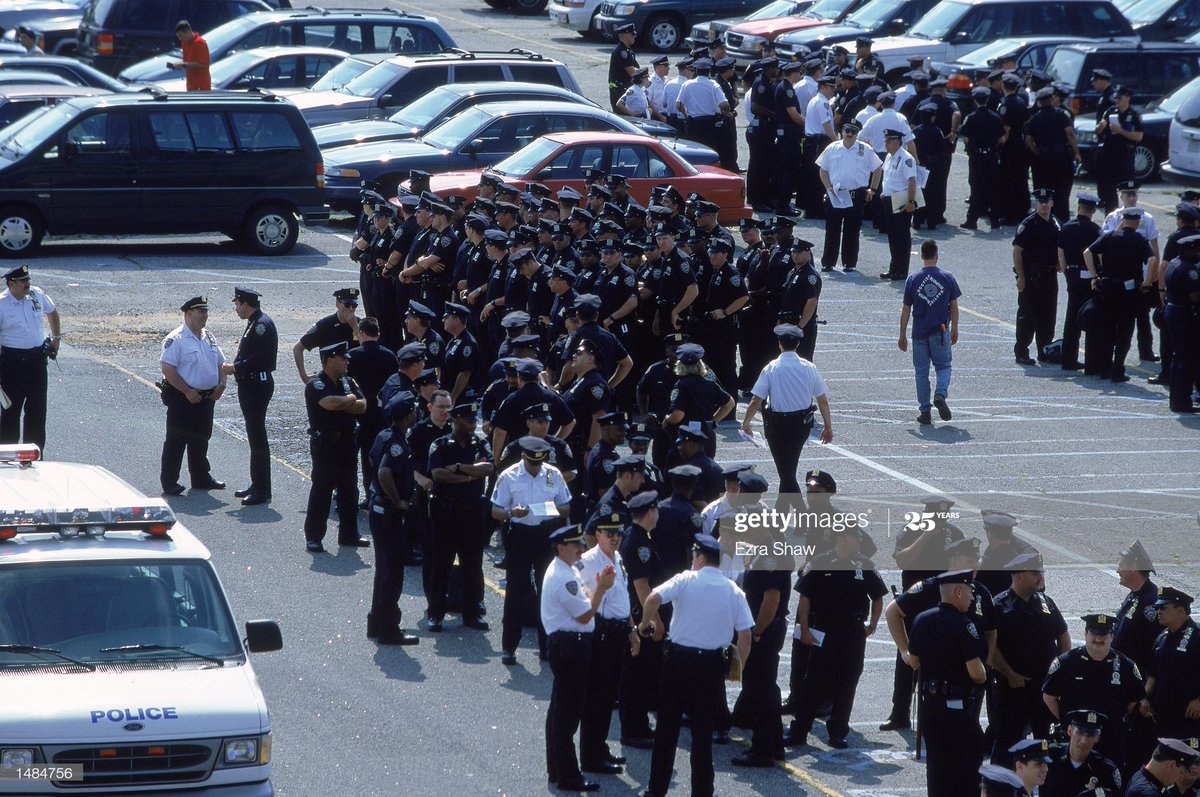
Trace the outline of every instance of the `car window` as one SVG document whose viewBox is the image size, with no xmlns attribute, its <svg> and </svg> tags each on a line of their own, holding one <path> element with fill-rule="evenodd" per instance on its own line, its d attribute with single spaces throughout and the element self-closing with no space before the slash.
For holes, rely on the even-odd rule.
<svg viewBox="0 0 1200 797">
<path fill-rule="evenodd" d="M 1043 69 L 1047 62 L 1051 53 L 1058 45 L 1054 41 L 1032 45 L 1020 57 L 1017 62 L 1019 70 L 1038 69 Z"/>
<path fill-rule="evenodd" d="M 1170 18 L 1176 20 L 1174 29 L 1180 34 L 1192 32 L 1200 28 L 1200 0 L 1188 0 L 1174 11 Z"/>
<path fill-rule="evenodd" d="M 420 26 L 392 25 L 376 24 L 373 29 L 374 51 L 399 53 L 440 52 L 443 48 L 441 42 L 430 30 Z"/>
<path fill-rule="evenodd" d="M 486 127 L 475 136 L 475 140 L 481 140 L 483 144 L 482 151 L 487 152 L 495 152 L 514 151 L 517 147 L 512 146 L 515 129 L 518 119 L 511 117 L 496 120 Z M 519 146 L 523 146 L 530 142 L 526 141 Z"/>
<path fill-rule="evenodd" d="M 1013 26 L 1010 35 L 1036 35 L 1051 32 L 1065 32 L 1069 30 L 1069 24 L 1066 10 L 1063 4 L 1051 2 L 1049 3 L 1022 3 L 1014 7 L 1014 15 Z"/>
<path fill-rule="evenodd" d="M 1070 32 L 1081 36 L 1098 38 L 1129 35 L 1130 29 L 1128 24 L 1117 11 L 1106 3 L 1069 3 L 1067 9 L 1071 24 Z M 1055 33 L 1068 31 L 1047 31 Z"/>
<path fill-rule="evenodd" d="M 227 87 L 231 89 L 236 89 L 258 87 L 269 87 L 268 78 L 272 71 L 273 61 L 265 61 L 246 71 Z"/>
<path fill-rule="evenodd" d="M 508 66 L 512 80 L 519 82 L 528 82 L 545 84 L 564 87 L 562 79 L 554 65 L 512 64 Z"/>
<path fill-rule="evenodd" d="M 280 113 L 240 112 L 231 112 L 230 116 L 239 149 L 253 151 L 284 150 L 302 150 L 301 143 L 292 124 L 286 116 Z"/>
<path fill-rule="evenodd" d="M 351 53 L 357 53 L 362 51 L 362 32 L 359 24 L 310 24 L 303 27 L 303 42 L 296 42 L 309 46 L 325 47 L 342 50 Z"/>
<path fill-rule="evenodd" d="M 30 113 L 43 105 L 44 101 L 37 99 L 30 100 L 10 101 L 3 101 L 0 105 L 0 128 L 6 127 L 13 122 Z"/>
<path fill-rule="evenodd" d="M 157 112 L 149 114 L 151 134 L 157 148 L 162 151 L 186 152 L 201 151 L 228 151 L 234 149 L 222 112 Z"/>
<path fill-rule="evenodd" d="M 604 168 L 605 151 L 603 145 L 578 145 L 566 149 L 550 162 L 541 174 L 542 178 L 555 181 L 562 180 L 582 180 L 584 168 L 595 167 Z"/>
<path fill-rule="evenodd" d="M 550 133 L 588 131 L 589 130 L 614 130 L 613 126 L 605 120 L 582 115 L 552 114 L 544 116 L 547 122 L 546 128 L 542 135 Z"/>
<path fill-rule="evenodd" d="M 277 44 L 290 44 L 291 40 L 290 28 L 284 26 L 264 25 L 249 31 L 246 35 L 231 46 L 231 50 L 243 51 L 249 49 Z M 274 35 L 277 31 L 278 36 Z"/>
<path fill-rule="evenodd" d="M 194 30 L 203 33 L 209 31 L 228 19 L 230 16 L 223 13 L 224 2 L 213 2 L 213 0 L 179 0 L 178 11 L 179 18 L 188 20 Z M 158 0 L 152 0 L 157 4 L 163 7 L 164 11 L 169 4 Z"/>
<path fill-rule="evenodd" d="M 1137 84 L 1139 92 L 1156 98 L 1169 92 L 1190 80 L 1197 75 L 1197 64 L 1195 56 L 1182 56 L 1178 54 L 1157 53 L 1142 57 L 1143 69 L 1142 81 Z"/>
<path fill-rule="evenodd" d="M 286 57 L 273 59 L 268 70 L 266 80 L 266 86 L 272 88 L 298 86 L 297 75 L 300 57 Z"/>
<path fill-rule="evenodd" d="M 448 66 L 433 66 L 425 68 L 418 68 L 411 70 L 395 83 L 391 87 L 381 98 L 381 106 L 389 108 L 398 108 L 408 104 L 430 90 L 448 82 Z"/>
<path fill-rule="evenodd" d="M 122 4 L 118 6 L 119 19 L 108 23 L 113 27 L 129 30 L 147 30 L 160 31 L 168 28 L 172 25 L 167 19 L 168 4 L 157 0 L 127 0 Z"/>
<path fill-rule="evenodd" d="M 1045 68 L 1046 73 L 1056 81 L 1065 83 L 1070 86 L 1075 86 L 1082 71 L 1087 54 L 1074 49 L 1060 48 L 1054 52 Z M 1117 77 L 1114 73 L 1114 83 Z M 1100 67 L 1097 63 L 1094 67 Z"/>
<path fill-rule="evenodd" d="M 65 141 L 73 146 L 80 155 L 114 154 L 130 153 L 131 149 L 130 126 L 128 114 L 124 112 L 109 111 L 96 113 L 86 117 L 67 129 L 65 135 Z"/>
<path fill-rule="evenodd" d="M 1008 36 L 1013 27 L 1014 6 L 1010 4 L 993 4 L 974 7 L 955 30 L 954 41 L 961 43 L 987 42 L 1000 37 Z"/>
<path fill-rule="evenodd" d="M 628 178 L 664 178 L 674 176 L 670 168 L 655 152 L 645 145 L 635 145 L 623 144 L 614 147 L 612 168 L 610 173 L 623 175 Z"/>
<path fill-rule="evenodd" d="M 305 79 L 303 85 L 310 86 L 317 80 L 339 63 L 341 59 L 335 56 L 316 56 L 310 55 L 305 58 Z"/>
<path fill-rule="evenodd" d="M 454 68 L 454 82 L 460 83 L 490 81 L 500 81 L 504 79 L 503 66 L 497 62 L 490 64 L 456 64 Z"/>
</svg>

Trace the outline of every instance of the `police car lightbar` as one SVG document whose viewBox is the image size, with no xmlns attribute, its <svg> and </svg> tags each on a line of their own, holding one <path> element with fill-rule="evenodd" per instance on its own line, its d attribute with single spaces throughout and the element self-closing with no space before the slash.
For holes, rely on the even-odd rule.
<svg viewBox="0 0 1200 797">
<path fill-rule="evenodd" d="M 35 444 L 29 443 L 23 444 L 12 444 L 0 445 L 0 463 L 18 462 L 23 464 L 41 460 L 41 452 L 40 447 Z"/>
<path fill-rule="evenodd" d="M 10 510 L 0 509 L 0 540 L 10 540 L 21 534 L 57 533 L 63 540 L 80 536 L 99 537 L 110 531 L 140 531 L 150 536 L 159 537 L 165 536 L 176 523 L 176 518 L 171 508 L 162 502 L 136 507 L 122 507 L 99 509 L 78 508 L 74 509 Z"/>
</svg>

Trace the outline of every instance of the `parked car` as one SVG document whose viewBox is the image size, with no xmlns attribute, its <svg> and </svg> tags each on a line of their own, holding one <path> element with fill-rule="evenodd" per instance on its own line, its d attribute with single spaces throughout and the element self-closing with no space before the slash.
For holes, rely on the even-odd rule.
<svg viewBox="0 0 1200 797">
<path fill-rule="evenodd" d="M 41 84 L 61 86 L 73 86 L 78 84 L 63 76 L 42 70 L 10 70 L 6 71 L 0 71 L 0 85 L 31 84 Z"/>
<path fill-rule="evenodd" d="M 582 94 L 580 87 L 565 65 L 558 61 L 524 50 L 515 49 L 505 52 L 470 52 L 455 50 L 420 56 L 395 56 L 381 62 L 336 91 L 310 91 L 290 96 L 311 126 L 363 119 L 376 119 L 391 116 L 433 88 L 448 84 L 499 80 L 543 83 L 558 86 Z"/>
<path fill-rule="evenodd" d="M 567 185 L 586 194 L 582 170 L 590 167 L 626 177 L 630 195 L 643 205 L 648 205 L 651 187 L 667 181 L 684 194 L 696 192 L 721 206 L 718 218 L 721 224 L 732 224 L 751 215 L 752 211 L 745 203 L 745 186 L 742 178 L 716 166 L 693 166 L 662 141 L 646 135 L 587 132 L 572 132 L 543 136 L 486 170 L 498 174 L 508 182 L 543 182 L 557 187 Z M 465 171 L 435 174 L 430 181 L 431 190 L 440 195 L 462 194 L 469 202 L 477 196 L 479 179 L 484 169 L 478 168 Z"/>
<path fill-rule="evenodd" d="M 1170 124 L 1168 146 L 1168 160 L 1161 165 L 1161 173 L 1164 178 L 1173 183 L 1191 186 L 1200 186 L 1200 91 L 1191 91 L 1179 105 Z"/>
<path fill-rule="evenodd" d="M 615 36 L 615 28 L 633 21 L 638 31 L 638 47 L 659 52 L 670 52 L 682 46 L 689 30 L 697 23 L 722 17 L 748 14 L 757 7 L 757 0 L 605 0 L 595 18 L 595 28 L 607 37 Z"/>
<path fill-rule="evenodd" d="M 327 221 L 320 150 L 295 106 L 275 96 L 233 92 L 196 92 L 169 94 L 157 90 L 72 99 L 31 114 L 0 133 L 0 256 L 16 258 L 33 254 L 45 236 L 84 233 L 105 235 L 219 232 L 239 239 L 258 255 L 284 254 L 296 243 L 299 224 Z"/>
<path fill-rule="evenodd" d="M 1164 97 L 1148 104 L 1140 111 L 1143 124 L 1143 139 L 1135 146 L 1135 178 L 1140 182 L 1149 181 L 1156 176 L 1163 161 L 1167 159 L 1170 143 L 1170 128 L 1175 115 L 1184 104 L 1200 93 L 1200 76 L 1171 92 Z M 1095 115 L 1090 113 L 1076 117 L 1074 125 L 1077 141 L 1086 171 L 1093 171 L 1098 151 L 1098 143 L 1095 131 Z"/>
<path fill-rule="evenodd" d="M 1039 35 L 1058 35 L 1120 40 L 1134 42 L 1138 40 L 1129 23 L 1109 0 L 1043 0 L 1037 3 L 1020 0 L 943 0 L 911 27 L 905 36 L 887 37 L 876 41 L 872 51 L 882 59 L 887 79 L 894 83 L 908 67 L 908 59 L 922 57 L 928 62 L 951 62 L 997 38 Z"/>
<path fill-rule="evenodd" d="M 807 27 L 790 32 L 776 40 L 776 51 L 783 57 L 789 57 L 800 48 L 806 48 L 811 52 L 816 52 L 836 44 L 851 42 L 861 36 L 882 37 L 901 34 L 936 4 L 939 0 L 871 0 L 854 9 L 843 20 L 813 27 Z"/>
<path fill-rule="evenodd" d="M 82 15 L 79 11 L 62 15 L 43 17 L 23 23 L 32 29 L 36 36 L 39 47 L 47 54 L 69 57 L 76 56 L 78 29 Z M 4 44 L 11 42 L 17 46 L 15 29 L 11 29 L 3 34 Z M 24 48 L 20 47 L 21 52 L 25 52 Z"/>
<path fill-rule="evenodd" d="M 245 90 L 252 89 L 303 89 L 309 87 L 348 55 L 345 51 L 315 47 L 264 47 L 237 52 L 211 65 L 210 71 L 213 89 Z M 165 91 L 186 91 L 186 82 L 184 78 L 160 81 L 156 84 Z"/>
<path fill-rule="evenodd" d="M 83 7 L 89 0 L 7 0 L 0 7 L 0 33 L 14 31 L 20 25 L 28 25 L 43 18 L 68 14 L 80 15 Z"/>
<path fill-rule="evenodd" d="M 799 16 L 814 5 L 814 0 L 773 0 L 766 5 L 747 15 L 730 17 L 697 23 L 692 28 L 690 38 L 697 42 L 711 41 L 724 35 L 730 28 L 742 22 L 789 16 Z"/>
<path fill-rule="evenodd" d="M 115 92 L 134 90 L 131 86 L 74 59 L 60 56 L 24 56 L 0 58 L 0 72 L 23 71 L 38 71 L 58 75 L 77 85 L 100 88 Z"/>
<path fill-rule="evenodd" d="M 517 83 L 501 81 L 452 84 L 435 88 L 386 119 L 351 121 L 318 126 L 312 129 L 317 142 L 322 149 L 371 142 L 404 140 L 418 137 L 468 108 L 487 102 L 541 100 L 578 104 L 594 108 L 599 106 L 591 100 L 564 88 L 535 83 Z"/>
<path fill-rule="evenodd" d="M 1114 0 L 1117 7 L 1130 22 L 1143 41 L 1159 41 L 1180 40 L 1200 30 L 1200 0 Z"/>
<path fill-rule="evenodd" d="M 740 23 L 730 28 L 725 36 L 729 54 L 743 64 L 760 58 L 764 44 L 772 43 L 786 34 L 828 25 L 843 19 L 850 13 L 863 5 L 864 0 L 821 0 L 799 15 L 756 20 Z"/>
<path fill-rule="evenodd" d="M 270 11 L 270 7 L 260 0 L 90 0 L 83 12 L 79 27 L 77 50 L 80 59 L 107 73 L 116 74 L 129 65 L 171 49 L 175 41 L 174 28 L 179 19 L 187 19 L 196 31 L 205 33 L 226 22 L 257 11 Z"/>
<path fill-rule="evenodd" d="M 396 9 L 366 10 L 346 9 L 332 10 L 310 7 L 302 9 L 273 11 L 252 14 L 233 20 L 204 34 L 209 47 L 211 59 L 215 62 L 234 52 L 266 46 L 299 46 L 324 47 L 352 53 L 407 53 L 436 52 L 455 45 L 454 39 L 435 18 L 406 13 Z M 168 63 L 178 60 L 180 52 L 176 50 L 133 64 L 121 72 L 121 77 L 132 82 L 153 82 L 177 77 L 177 72 L 168 68 Z M 85 45 L 81 42 L 81 57 L 87 61 Z"/>
<path fill-rule="evenodd" d="M 546 10 L 551 21 L 561 26 L 572 29 L 586 38 L 600 38 L 600 32 L 594 24 L 594 20 L 599 11 L 602 0 L 554 0 L 547 4 Z"/>
<path fill-rule="evenodd" d="M 1014 54 L 1018 72 L 1024 75 L 1034 69 L 1043 70 L 1057 47 L 1062 44 L 1076 42 L 1094 42 L 1098 40 L 1061 36 L 1030 36 L 1003 38 L 965 54 L 957 60 L 950 62 L 937 61 L 930 64 L 931 74 L 935 77 L 945 78 L 949 81 L 948 96 L 956 101 L 964 113 L 974 106 L 970 98 L 970 90 L 985 80 L 987 74 L 991 72 L 997 59 Z"/>
<path fill-rule="evenodd" d="M 332 68 L 308 89 L 312 91 L 324 91 L 340 89 L 352 80 L 394 54 L 388 53 L 364 53 L 350 55 Z"/>
<path fill-rule="evenodd" d="M 19 83 L 0 86 L 0 128 L 4 128 L 39 109 L 51 106 L 66 98 L 101 95 L 111 93 L 104 89 L 82 86 L 58 86 L 42 84 L 24 85 Z"/>
<path fill-rule="evenodd" d="M 386 186 L 397 185 L 412 168 L 434 173 L 489 166 L 507 157 L 543 135 L 554 133 L 584 131 L 635 134 L 645 134 L 628 119 L 596 107 L 549 101 L 486 102 L 465 110 L 431 130 L 421 138 L 351 145 L 323 150 L 327 200 L 334 209 L 358 210 L 361 180 L 374 180 Z M 674 142 L 675 151 L 688 162 L 715 163 L 719 158 L 710 148 L 689 141 Z M 667 125 L 660 125 L 658 133 L 674 138 L 676 132 Z"/>
<path fill-rule="evenodd" d="M 1113 73 L 1113 83 L 1131 87 L 1134 92 L 1132 103 L 1140 107 L 1161 97 L 1200 75 L 1200 44 L 1151 42 L 1133 44 L 1105 42 L 1065 44 L 1057 47 L 1045 68 L 1046 73 L 1056 81 L 1072 87 L 1071 110 L 1075 115 L 1094 114 L 1100 94 L 1091 87 L 1090 77 L 1094 69 L 1103 68 Z"/>
</svg>

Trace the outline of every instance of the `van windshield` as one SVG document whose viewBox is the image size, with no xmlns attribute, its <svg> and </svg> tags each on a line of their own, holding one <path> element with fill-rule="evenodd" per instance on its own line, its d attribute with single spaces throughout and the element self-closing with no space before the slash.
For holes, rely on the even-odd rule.
<svg viewBox="0 0 1200 797">
<path fill-rule="evenodd" d="M 1069 86 L 1077 85 L 1087 54 L 1073 49 L 1057 48 L 1044 70 L 1054 81 L 1064 83 Z"/>
<path fill-rule="evenodd" d="M 375 98 L 383 94 L 385 90 L 392 86 L 395 81 L 404 74 L 405 70 L 402 66 L 387 62 L 381 62 L 344 85 L 343 92 L 361 97 Z"/>
<path fill-rule="evenodd" d="M 40 109 L 0 131 L 0 155 L 11 160 L 15 160 L 25 155 L 53 135 L 78 113 L 69 103 L 61 103 L 52 107 Z"/>
<path fill-rule="evenodd" d="M 201 560 L 69 562 L 0 568 L 0 669 L 62 663 L 52 653 L 30 652 L 30 648 L 46 649 L 82 662 L 196 661 L 202 667 L 244 657 L 234 622 L 210 564 Z"/>
<path fill-rule="evenodd" d="M 947 0 L 942 1 L 917 21 L 907 35 L 914 37 L 934 40 L 943 39 L 971 8 L 969 4 Z"/>
<path fill-rule="evenodd" d="M 344 59 L 327 72 L 309 90 L 313 92 L 329 90 L 339 90 L 355 78 L 369 70 L 375 64 L 352 57 Z"/>
</svg>

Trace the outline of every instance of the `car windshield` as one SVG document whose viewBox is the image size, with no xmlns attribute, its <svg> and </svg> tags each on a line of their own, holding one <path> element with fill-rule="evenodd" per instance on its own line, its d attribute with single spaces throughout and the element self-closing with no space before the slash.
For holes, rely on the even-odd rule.
<svg viewBox="0 0 1200 797">
<path fill-rule="evenodd" d="M 390 117 L 391 121 L 406 127 L 414 128 L 420 130 L 425 128 L 434 120 L 440 117 L 462 95 L 445 87 L 440 87 L 426 93 Z"/>
<path fill-rule="evenodd" d="M 210 69 L 211 80 L 214 85 L 222 84 L 239 76 L 244 72 L 252 68 L 262 60 L 261 56 L 250 51 L 244 51 L 229 55 L 212 65 Z"/>
<path fill-rule="evenodd" d="M 1057 48 L 1045 68 L 1045 72 L 1056 82 L 1061 82 L 1071 86 L 1076 86 L 1086 58 L 1086 54 L 1077 50 L 1062 48 Z"/>
<path fill-rule="evenodd" d="M 1200 78 L 1195 78 L 1162 98 L 1148 103 L 1143 110 L 1143 113 L 1154 111 L 1175 114 L 1184 103 L 1200 93 Z"/>
<path fill-rule="evenodd" d="M 40 109 L 12 124 L 0 132 L 0 154 L 12 160 L 22 157 L 35 148 L 65 125 L 77 112 L 67 101 L 49 108 Z"/>
<path fill-rule="evenodd" d="M 942 1 L 917 21 L 909 32 L 909 36 L 931 39 L 940 39 L 945 37 L 953 27 L 971 7 L 969 4 L 947 0 Z"/>
<path fill-rule="evenodd" d="M 355 78 L 369 70 L 373 64 L 354 58 L 345 58 L 327 72 L 311 87 L 310 91 L 339 90 Z"/>
<path fill-rule="evenodd" d="M 560 148 L 560 142 L 541 137 L 489 169 L 507 177 L 520 178 L 532 174 L 533 170 Z"/>
<path fill-rule="evenodd" d="M 1154 22 L 1161 18 L 1170 8 L 1176 4 L 1177 0 L 1119 0 L 1115 4 L 1132 25 L 1136 27 Z"/>
<path fill-rule="evenodd" d="M 858 26 L 868 30 L 873 30 L 882 28 L 894 17 L 907 0 L 872 0 L 848 16 L 846 21 L 850 24 Z"/>
<path fill-rule="evenodd" d="M 793 0 L 772 0 L 774 1 L 753 12 L 744 19 L 749 20 L 770 19 L 789 15 L 795 12 L 796 6 L 801 5 Z"/>
<path fill-rule="evenodd" d="M 440 149 L 453 149 L 470 140 L 470 137 L 485 123 L 494 116 L 476 106 L 466 110 L 445 121 L 426 134 L 422 139 L 425 143 Z"/>
<path fill-rule="evenodd" d="M 213 666 L 211 660 L 240 659 L 244 656 L 235 626 L 211 565 L 203 560 L 140 560 L 135 561 L 65 562 L 0 568 L 0 604 L 6 608 L 0 619 L 0 668 L 42 666 L 57 659 L 50 653 L 30 652 L 30 648 L 45 649 L 82 662 L 98 662 L 196 659 L 203 666 Z"/>
<path fill-rule="evenodd" d="M 816 19 L 834 19 L 844 12 L 850 4 L 851 0 L 820 0 L 803 13 L 803 16 Z"/>
<path fill-rule="evenodd" d="M 380 96 L 404 74 L 404 68 L 398 65 L 384 61 L 367 70 L 344 85 L 342 91 L 356 96 L 373 98 Z"/>
</svg>

